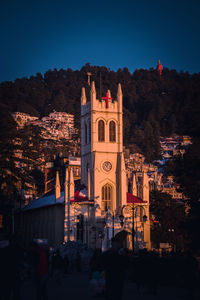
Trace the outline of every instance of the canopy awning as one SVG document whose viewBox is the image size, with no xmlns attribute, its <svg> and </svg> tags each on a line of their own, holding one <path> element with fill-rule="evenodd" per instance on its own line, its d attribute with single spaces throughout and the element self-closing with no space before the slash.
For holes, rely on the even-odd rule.
<svg viewBox="0 0 200 300">
<path fill-rule="evenodd" d="M 144 201 L 140 198 L 135 196 L 130 193 L 127 192 L 127 204 L 147 204 L 147 201 Z"/>
</svg>

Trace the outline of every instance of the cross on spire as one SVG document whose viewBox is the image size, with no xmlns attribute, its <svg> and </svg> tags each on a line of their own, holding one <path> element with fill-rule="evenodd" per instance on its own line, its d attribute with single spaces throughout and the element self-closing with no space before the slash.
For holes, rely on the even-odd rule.
<svg viewBox="0 0 200 300">
<path fill-rule="evenodd" d="M 106 108 L 108 108 L 108 100 L 110 99 L 114 99 L 110 97 L 109 96 L 108 91 L 106 94 L 106 97 L 102 97 L 103 100 L 106 100 Z"/>
</svg>

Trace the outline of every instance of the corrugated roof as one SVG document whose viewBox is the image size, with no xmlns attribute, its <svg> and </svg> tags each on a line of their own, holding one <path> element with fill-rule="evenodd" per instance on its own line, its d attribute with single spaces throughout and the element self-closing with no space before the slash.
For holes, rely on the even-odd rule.
<svg viewBox="0 0 200 300">
<path fill-rule="evenodd" d="M 64 203 L 64 192 L 65 191 L 61 192 L 61 196 L 56 200 L 55 198 L 55 194 L 54 193 L 49 195 L 50 194 L 46 194 L 36 199 L 31 202 L 26 206 L 23 209 L 23 211 L 31 210 L 58 204 L 60 204 Z M 82 202 L 80 203 L 89 202 L 93 202 L 93 200 L 88 199 L 87 194 L 87 189 L 86 191 L 85 189 L 80 191 L 78 190 L 74 193 L 74 197 L 71 199 L 70 200 L 71 203 L 76 202 Z"/>
<path fill-rule="evenodd" d="M 25 206 L 23 210 L 25 211 L 39 208 L 52 205 L 64 203 L 64 192 L 62 192 L 60 197 L 56 200 L 55 199 L 55 194 L 48 195 L 44 195 L 36 199 L 31 202 L 26 206 Z"/>
</svg>

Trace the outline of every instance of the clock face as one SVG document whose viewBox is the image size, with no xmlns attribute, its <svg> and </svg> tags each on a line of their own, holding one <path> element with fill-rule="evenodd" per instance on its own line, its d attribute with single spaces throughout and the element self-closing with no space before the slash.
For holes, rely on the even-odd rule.
<svg viewBox="0 0 200 300">
<path fill-rule="evenodd" d="M 109 171 L 112 169 L 112 165 L 109 161 L 105 161 L 102 166 L 104 170 L 108 172 Z"/>
</svg>

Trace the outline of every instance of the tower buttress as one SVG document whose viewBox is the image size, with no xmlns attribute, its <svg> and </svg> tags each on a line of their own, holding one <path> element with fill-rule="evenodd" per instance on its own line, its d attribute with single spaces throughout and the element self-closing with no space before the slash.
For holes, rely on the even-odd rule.
<svg viewBox="0 0 200 300">
<path fill-rule="evenodd" d="M 118 85 L 117 98 L 119 111 L 123 111 L 122 107 L 123 105 L 122 100 L 123 96 L 120 82 Z"/>
<path fill-rule="evenodd" d="M 81 104 L 84 105 L 86 104 L 87 100 L 84 86 L 82 89 L 81 100 Z"/>
<path fill-rule="evenodd" d="M 96 102 L 96 92 L 95 83 L 96 82 L 92 81 L 91 88 L 90 97 L 91 95 L 91 110 L 93 110 L 94 109 L 96 105 L 95 106 Z"/>
</svg>

